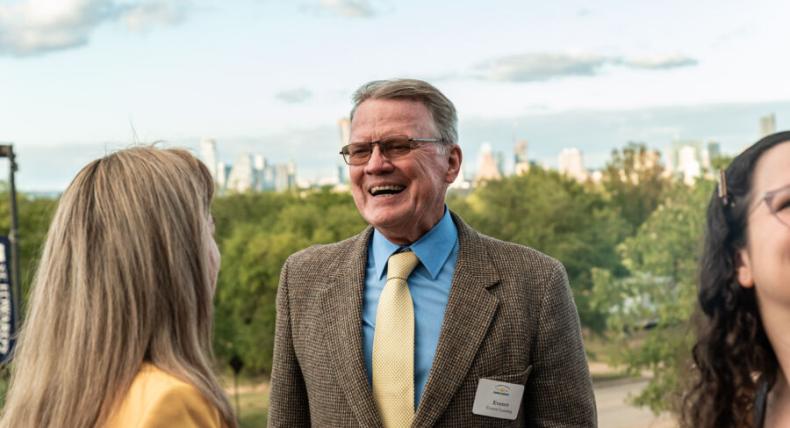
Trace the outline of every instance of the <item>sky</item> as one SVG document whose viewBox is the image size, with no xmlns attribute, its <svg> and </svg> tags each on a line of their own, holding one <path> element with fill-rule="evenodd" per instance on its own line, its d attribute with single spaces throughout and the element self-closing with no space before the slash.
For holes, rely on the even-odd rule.
<svg viewBox="0 0 790 428">
<path fill-rule="evenodd" d="M 716 140 L 725 152 L 735 153 L 759 138 L 759 117 L 774 113 L 778 130 L 790 128 L 790 56 L 785 53 L 790 30 L 783 19 L 790 15 L 790 3 L 784 0 L 758 1 L 530 1 L 258 0 L 210 1 L 188 0 L 0 0 L 0 142 L 13 143 L 18 156 L 17 186 L 24 191 L 58 191 L 64 189 L 79 169 L 90 160 L 134 143 L 159 141 L 197 151 L 201 137 L 217 140 L 220 159 L 231 162 L 244 153 L 261 153 L 272 163 L 296 161 L 299 178 L 312 180 L 335 174 L 340 163 L 338 120 L 349 113 L 352 92 L 366 81 L 402 77 L 422 78 L 434 84 L 453 101 L 459 113 L 459 134 L 466 174 L 473 174 L 481 144 L 487 143 L 510 158 L 515 139 L 529 141 L 529 158 L 552 167 L 561 149 L 574 146 L 582 150 L 588 167 L 602 167 L 613 149 L 638 140 L 664 152 L 674 139 Z M 8 174 L 5 162 L 0 162 L 0 178 Z"/>
</svg>

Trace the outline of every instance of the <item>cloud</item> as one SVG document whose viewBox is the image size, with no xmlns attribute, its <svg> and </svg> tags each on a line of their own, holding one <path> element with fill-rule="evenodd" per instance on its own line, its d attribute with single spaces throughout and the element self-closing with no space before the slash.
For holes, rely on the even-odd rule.
<svg viewBox="0 0 790 428">
<path fill-rule="evenodd" d="M 305 88 L 297 88 L 293 89 L 281 91 L 276 94 L 276 98 L 284 102 L 294 104 L 302 103 L 306 101 L 312 97 L 312 92 Z"/>
<path fill-rule="evenodd" d="M 529 53 L 502 57 L 483 62 L 474 66 L 468 76 L 483 80 L 510 82 L 533 82 L 573 76 L 593 76 L 599 74 L 606 66 L 619 66 L 628 68 L 658 70 L 692 66 L 698 63 L 695 59 L 680 55 L 671 55 L 637 58 L 628 58 L 616 56 L 605 56 L 588 54 L 540 53 Z"/>
<path fill-rule="evenodd" d="M 623 60 L 622 64 L 632 68 L 645 69 L 654 69 L 652 70 L 669 69 L 697 65 L 698 61 L 692 58 L 680 55 L 665 55 L 663 56 L 646 57 Z"/>
<path fill-rule="evenodd" d="M 123 21 L 130 30 L 137 31 L 145 30 L 158 25 L 171 25 L 185 19 L 188 9 L 187 0 L 153 0 L 122 3 L 112 0 L 26 0 L 7 4 L 0 5 L 0 55 L 31 56 L 49 52 L 79 47 L 87 44 L 92 34 L 100 25 L 108 22 Z"/>
<path fill-rule="evenodd" d="M 543 53 L 526 54 L 507 56 L 481 63 L 474 67 L 473 76 L 486 80 L 518 82 L 540 81 L 567 76 L 590 76 L 598 73 L 599 69 L 608 62 L 608 58 L 592 55 L 574 55 Z"/>
<path fill-rule="evenodd" d="M 140 4 L 123 7 L 122 19 L 130 30 L 135 31 L 146 31 L 158 26 L 168 26 L 178 24 L 185 20 L 189 11 L 189 4 L 182 1 L 149 1 Z"/>
<path fill-rule="evenodd" d="M 319 8 L 326 11 L 346 17 L 357 18 L 367 18 L 372 17 L 376 14 L 374 9 L 368 0 L 319 0 Z"/>
</svg>

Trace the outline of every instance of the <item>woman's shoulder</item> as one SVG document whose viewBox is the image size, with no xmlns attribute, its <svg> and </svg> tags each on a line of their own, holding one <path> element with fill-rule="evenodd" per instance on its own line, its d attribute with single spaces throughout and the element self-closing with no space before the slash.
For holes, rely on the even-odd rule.
<svg viewBox="0 0 790 428">
<path fill-rule="evenodd" d="M 201 393 L 196 387 L 151 364 L 145 363 L 134 379 L 129 389 L 108 421 L 107 427 L 139 428 L 178 427 L 221 427 L 221 419 L 218 411 Z"/>
</svg>

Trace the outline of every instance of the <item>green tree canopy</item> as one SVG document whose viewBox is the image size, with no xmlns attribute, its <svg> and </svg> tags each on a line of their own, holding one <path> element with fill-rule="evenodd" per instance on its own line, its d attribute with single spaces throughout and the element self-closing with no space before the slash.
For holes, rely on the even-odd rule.
<svg viewBox="0 0 790 428">
<path fill-rule="evenodd" d="M 630 275 L 619 279 L 603 268 L 593 271 L 593 307 L 609 313 L 608 322 L 610 338 L 621 343 L 636 343 L 631 347 L 619 348 L 614 360 L 624 365 L 632 373 L 637 374 L 645 370 L 652 372 L 653 376 L 648 386 L 636 399 L 637 404 L 646 405 L 655 411 L 673 410 L 681 374 L 690 356 L 691 337 L 689 323 L 696 301 L 697 266 L 700 255 L 706 205 L 714 183 L 704 181 L 691 188 L 683 185 L 676 186 L 666 195 L 664 200 L 640 227 L 636 235 L 625 240 L 617 249 Z M 642 329 L 651 326 L 649 330 Z"/>
<path fill-rule="evenodd" d="M 289 255 L 313 244 L 335 242 L 351 236 L 361 231 L 366 224 L 357 213 L 350 195 L 332 193 L 326 189 L 301 196 L 294 194 L 258 193 L 242 194 L 217 198 L 214 204 L 213 211 L 217 225 L 216 236 L 222 255 L 222 262 L 216 293 L 215 350 L 220 359 L 226 361 L 234 354 L 242 358 L 248 373 L 269 373 L 271 365 L 276 310 L 275 300 L 280 270 Z"/>
<path fill-rule="evenodd" d="M 664 169 L 658 151 L 651 150 L 641 143 L 630 142 L 624 148 L 612 150 L 612 155 L 603 172 L 602 183 L 604 188 L 609 195 L 614 206 L 621 212 L 623 217 L 635 231 L 658 205 L 666 187 L 670 183 L 664 175 Z"/>
<path fill-rule="evenodd" d="M 527 174 L 509 177 L 480 186 L 466 199 L 453 198 L 448 202 L 464 219 L 481 232 L 497 238 L 530 246 L 560 260 L 566 267 L 583 324 L 598 331 L 604 326 L 603 315 L 590 306 L 590 294 L 592 287 L 591 268 L 597 267 L 617 272 L 622 269 L 614 246 L 623 239 L 628 228 L 621 218 L 611 209 L 603 195 L 555 172 L 533 167 Z"/>
</svg>

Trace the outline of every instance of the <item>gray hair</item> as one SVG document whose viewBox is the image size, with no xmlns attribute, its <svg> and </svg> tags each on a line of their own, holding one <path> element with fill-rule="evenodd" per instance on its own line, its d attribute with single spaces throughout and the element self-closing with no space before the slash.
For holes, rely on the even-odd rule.
<svg viewBox="0 0 790 428">
<path fill-rule="evenodd" d="M 350 114 L 350 120 L 353 121 L 354 113 L 361 103 L 369 99 L 403 99 L 421 102 L 429 111 L 445 145 L 457 144 L 458 139 L 457 126 L 457 113 L 452 102 L 434 86 L 424 81 L 415 79 L 394 79 L 390 80 L 377 80 L 366 83 L 356 90 L 353 96 L 354 105 Z"/>
</svg>

